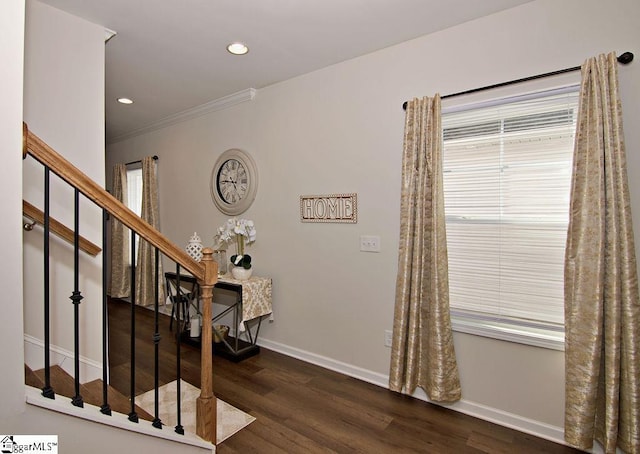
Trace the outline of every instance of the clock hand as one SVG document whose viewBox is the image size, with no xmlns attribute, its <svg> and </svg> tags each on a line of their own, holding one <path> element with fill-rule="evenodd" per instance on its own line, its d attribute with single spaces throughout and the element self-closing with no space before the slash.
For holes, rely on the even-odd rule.
<svg viewBox="0 0 640 454">
<path fill-rule="evenodd" d="M 229 183 L 233 184 L 234 188 L 237 192 L 237 185 L 236 181 L 230 179 L 228 180 L 220 180 L 221 183 Z"/>
</svg>

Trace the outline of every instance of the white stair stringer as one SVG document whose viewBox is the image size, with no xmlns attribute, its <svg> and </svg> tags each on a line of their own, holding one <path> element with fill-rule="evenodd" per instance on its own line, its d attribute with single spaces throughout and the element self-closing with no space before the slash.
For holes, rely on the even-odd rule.
<svg viewBox="0 0 640 454">
<path fill-rule="evenodd" d="M 180 435 L 174 432 L 172 427 L 166 427 L 159 429 L 153 427 L 149 421 L 141 420 L 137 423 L 130 422 L 126 415 L 115 412 L 110 416 L 102 414 L 99 407 L 85 403 L 83 408 L 79 408 L 72 405 L 69 398 L 59 396 L 55 399 L 49 399 L 42 396 L 40 390 L 29 386 L 25 386 L 26 400 L 27 404 L 44 409 L 80 418 L 90 423 L 107 425 L 115 428 L 145 436 L 157 438 L 172 442 L 191 446 L 195 449 L 188 452 L 215 453 L 216 449 L 214 445 L 202 439 L 196 435 L 187 433 Z M 167 445 L 167 452 L 177 449 L 173 443 Z M 112 446 L 117 446 L 117 442 L 113 439 Z M 65 440 L 59 440 L 61 445 Z"/>
</svg>

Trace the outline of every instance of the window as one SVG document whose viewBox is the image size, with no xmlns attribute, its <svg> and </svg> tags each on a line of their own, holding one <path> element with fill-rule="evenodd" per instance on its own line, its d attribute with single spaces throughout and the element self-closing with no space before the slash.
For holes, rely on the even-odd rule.
<svg viewBox="0 0 640 454">
<path fill-rule="evenodd" d="M 142 168 L 136 168 L 134 169 L 127 169 L 127 207 L 139 216 L 141 215 L 142 201 Z"/>
<path fill-rule="evenodd" d="M 126 203 L 127 207 L 133 211 L 136 215 L 141 216 L 143 189 L 142 169 L 140 166 L 139 168 L 127 169 L 126 176 L 127 174 L 127 199 Z M 139 236 L 136 234 L 135 239 L 136 252 L 137 251 L 139 242 L 138 240 Z M 133 264 L 132 263 L 131 253 L 129 249 L 129 265 Z"/>
<path fill-rule="evenodd" d="M 563 349 L 564 254 L 568 221 L 572 160 L 578 100 L 578 86 L 480 104 L 443 114 L 444 163 L 443 167 L 451 307 L 454 330 L 558 349 Z"/>
</svg>

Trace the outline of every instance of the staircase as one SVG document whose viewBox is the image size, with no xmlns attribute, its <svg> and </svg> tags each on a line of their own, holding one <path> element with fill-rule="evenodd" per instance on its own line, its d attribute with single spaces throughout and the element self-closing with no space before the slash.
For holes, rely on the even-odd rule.
<svg viewBox="0 0 640 454">
<path fill-rule="evenodd" d="M 75 385 L 74 378 L 65 371 L 60 366 L 56 365 L 50 368 L 50 372 L 51 376 L 50 380 L 52 388 L 56 390 L 58 398 L 62 400 L 64 396 L 70 399 L 75 395 Z M 98 379 L 87 383 L 80 385 L 80 392 L 85 403 L 99 407 L 102 405 L 103 393 L 103 384 L 102 380 Z M 112 387 L 107 385 L 110 407 L 112 411 L 124 414 L 128 414 L 130 407 L 130 400 L 124 395 Z M 44 388 L 45 384 L 45 373 L 44 369 L 33 371 L 25 364 L 25 384 L 39 390 Z M 143 409 L 136 405 L 136 412 L 140 419 L 152 422 L 154 417 Z"/>
<path fill-rule="evenodd" d="M 196 437 L 185 433 L 180 423 L 181 408 L 179 391 L 176 406 L 177 424 L 174 431 L 162 430 L 164 425 L 158 416 L 158 371 L 164 367 L 160 362 L 159 345 L 162 341 L 158 327 L 158 295 L 156 291 L 155 304 L 156 329 L 152 335 L 155 351 L 150 360 L 155 378 L 156 414 L 152 415 L 135 404 L 136 394 L 136 379 L 135 304 L 131 303 L 130 319 L 122 321 L 131 325 L 130 358 L 130 394 L 126 395 L 116 390 L 107 383 L 109 369 L 107 299 L 107 264 L 105 251 L 108 219 L 119 222 L 131 231 L 131 244 L 138 237 L 155 249 L 155 264 L 161 260 L 174 262 L 177 275 L 184 269 L 196 278 L 199 284 L 204 318 L 211 318 L 213 289 L 217 279 L 217 268 L 211 249 L 204 249 L 202 261 L 197 262 L 153 227 L 70 163 L 33 133 L 23 124 L 23 158 L 31 157 L 44 166 L 44 207 L 41 211 L 25 201 L 23 208 L 30 218 L 44 226 L 42 250 L 44 293 L 42 304 L 43 339 L 34 339 L 34 343 L 41 343 L 44 358 L 37 362 L 45 367 L 34 372 L 25 365 L 26 398 L 29 404 L 88 420 L 128 430 L 201 447 L 216 448 L 216 399 L 213 393 L 212 346 L 211 324 L 203 324 L 202 332 L 200 395 L 196 401 Z M 102 277 L 102 332 L 81 332 L 83 309 L 87 304 L 100 305 L 100 301 L 83 301 L 82 286 L 85 282 L 78 254 L 82 250 L 92 255 L 99 254 L 101 249 L 85 242 L 80 235 L 80 197 L 84 197 L 101 209 L 103 214 Z M 49 261 L 51 256 L 49 244 L 52 232 L 73 244 L 73 277 L 69 292 L 73 308 L 72 320 L 66 320 L 58 332 L 51 333 L 60 323 L 50 320 L 51 308 L 58 304 L 69 304 L 69 301 L 50 301 Z M 63 226 L 50 216 L 50 174 L 67 183 L 73 189 L 74 225 L 73 230 Z M 89 338 L 93 342 L 102 335 L 102 364 L 95 367 L 103 372 L 103 379 L 81 383 L 80 339 Z M 71 375 L 56 364 L 55 356 L 61 351 L 51 340 L 68 332 L 72 327 L 74 352 L 64 352 L 74 367 L 64 367 Z M 176 342 L 176 379 L 180 382 L 180 342 Z M 157 265 L 155 274 L 156 288 L 162 278 Z M 133 278 L 135 270 L 132 265 L 132 288 L 135 282 Z M 131 252 L 135 257 L 135 245 Z"/>
</svg>

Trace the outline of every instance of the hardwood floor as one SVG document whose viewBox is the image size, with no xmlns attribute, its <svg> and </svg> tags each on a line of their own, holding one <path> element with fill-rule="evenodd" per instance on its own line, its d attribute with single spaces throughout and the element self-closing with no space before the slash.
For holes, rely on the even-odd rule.
<svg viewBox="0 0 640 454">
<path fill-rule="evenodd" d="M 278 453 L 497 453 L 575 453 L 579 451 L 402 395 L 262 348 L 260 354 L 237 363 L 214 356 L 214 390 L 217 397 L 256 417 L 256 421 L 218 446 L 219 454 Z M 111 385 L 125 395 L 129 394 L 129 305 L 116 300 L 109 303 Z M 153 389 L 153 312 L 137 307 L 136 316 L 136 394 Z M 161 370 L 160 385 L 175 380 L 175 342 L 168 328 L 169 317 L 160 316 L 161 339 L 160 346 Z M 199 388 L 199 350 L 185 345 L 182 349 L 182 378 Z"/>
</svg>

